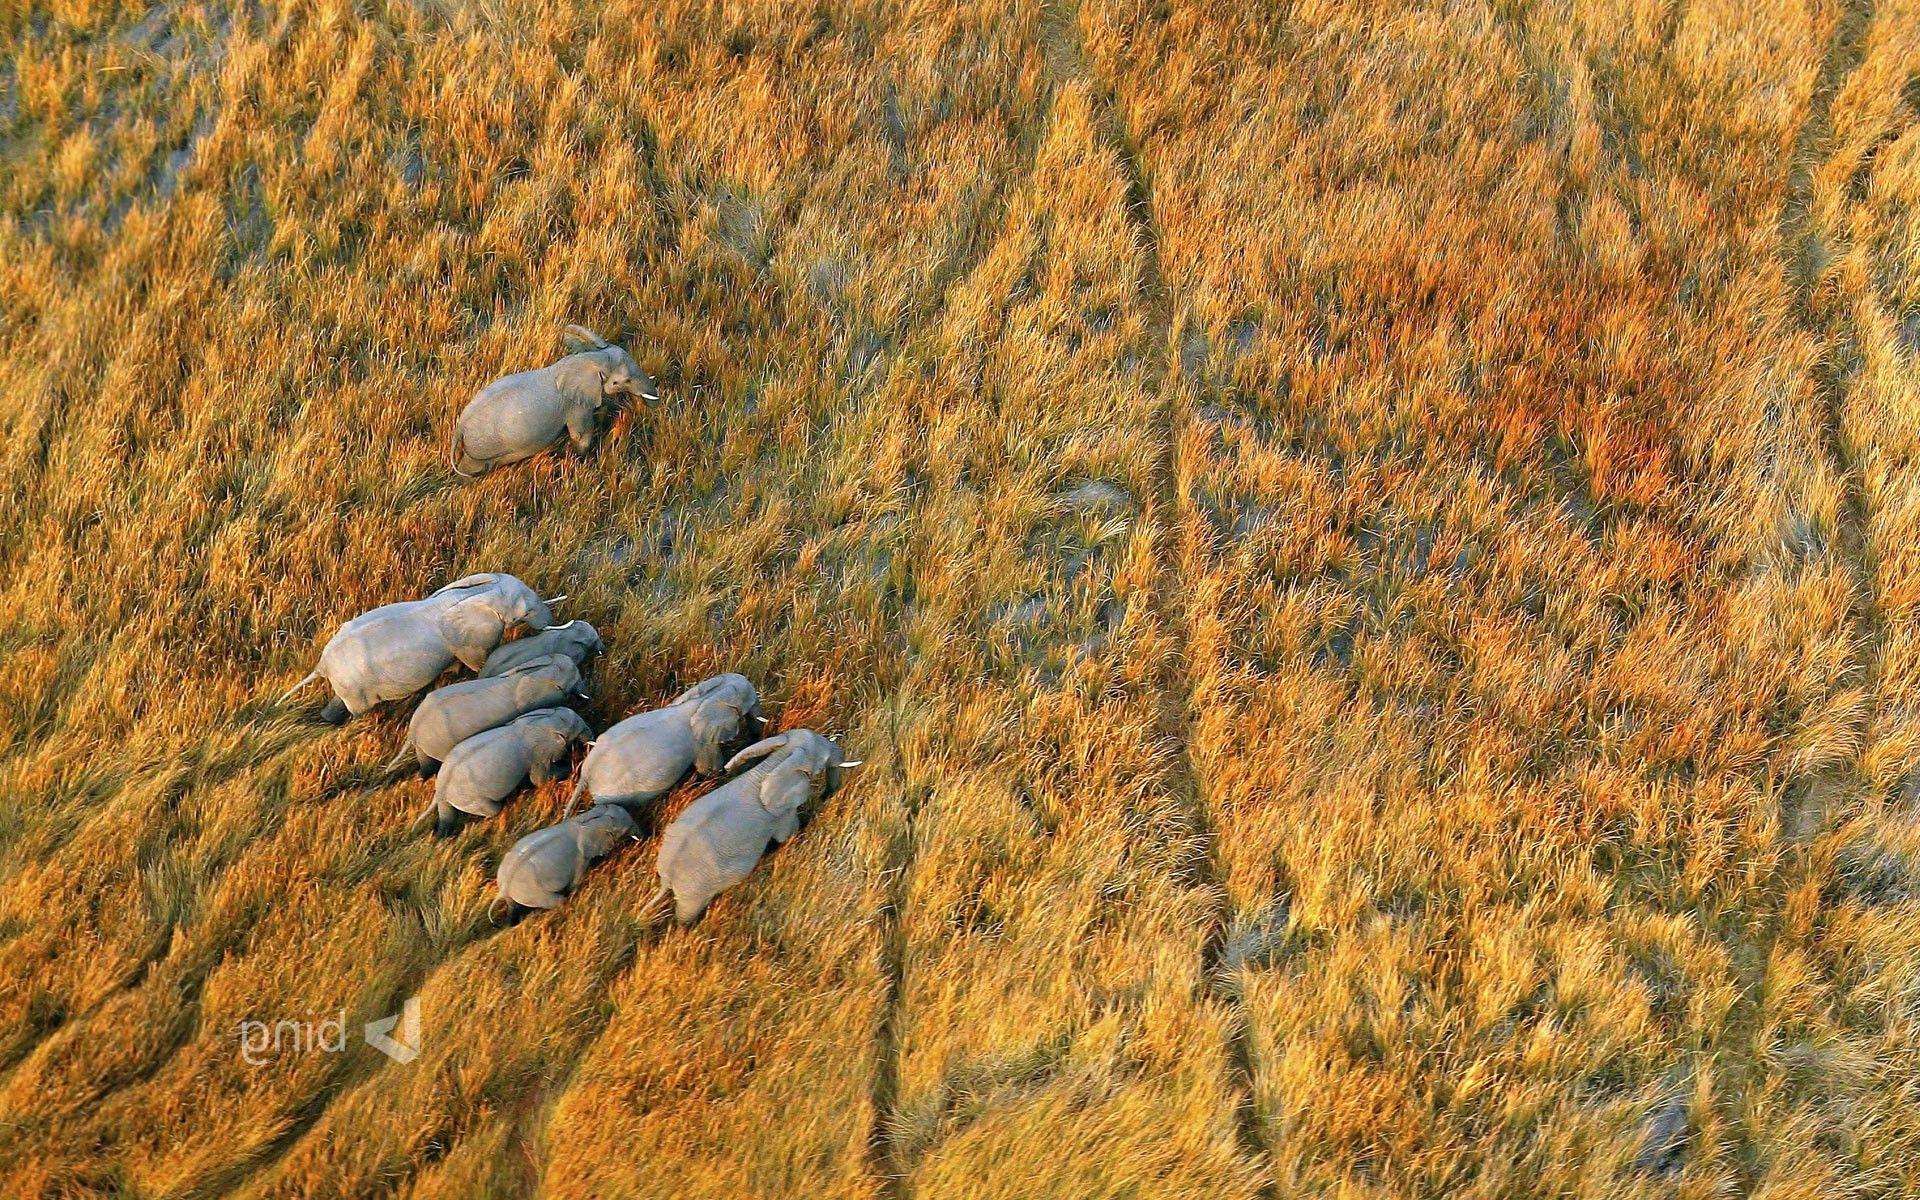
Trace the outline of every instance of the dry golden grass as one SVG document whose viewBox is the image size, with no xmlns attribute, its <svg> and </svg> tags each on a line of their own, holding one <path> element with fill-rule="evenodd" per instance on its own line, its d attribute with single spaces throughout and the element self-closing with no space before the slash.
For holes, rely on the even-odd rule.
<svg viewBox="0 0 1920 1200">
<path fill-rule="evenodd" d="M 1551 4 L 921 3 L 136 5 L 0 2 L 0 1163 L 10 1195 L 1857 1196 L 1920 1192 L 1920 564 L 1910 483 L 1920 463 L 1920 10 L 1911 1 Z M 871 764 L 693 932 L 643 930 L 652 839 L 603 864 L 562 910 L 499 932 L 482 915 L 499 855 L 557 814 L 568 785 L 549 785 L 451 843 L 404 838 L 423 786 L 385 771 L 405 710 L 332 731 L 272 702 L 344 617 L 482 568 L 514 571 L 602 629 L 597 725 L 722 669 L 759 680 L 778 724 L 822 728 Z M 549 456 L 468 484 L 445 461 L 452 414 L 487 379 L 552 357 L 570 319 L 627 343 L 665 391 L 585 458 Z M 367 1047 L 243 1061 L 237 1022 L 347 1012 L 350 1029 L 417 994 L 425 1012 L 421 1058 L 393 1064 Z"/>
</svg>

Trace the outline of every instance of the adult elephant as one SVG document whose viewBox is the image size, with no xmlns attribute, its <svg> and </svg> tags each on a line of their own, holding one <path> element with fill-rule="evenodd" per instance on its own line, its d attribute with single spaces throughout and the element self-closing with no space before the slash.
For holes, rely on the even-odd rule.
<svg viewBox="0 0 1920 1200">
<path fill-rule="evenodd" d="M 468 478 L 483 474 L 493 467 L 521 461 L 567 439 L 580 453 L 592 448 L 599 416 L 607 401 L 622 398 L 656 400 L 655 384 L 625 349 L 610 344 L 582 326 L 568 326 L 569 336 L 587 347 L 548 366 L 505 376 L 484 387 L 468 404 L 457 419 L 451 450 L 454 471 Z"/>
<path fill-rule="evenodd" d="M 555 624 L 548 603 L 523 582 L 510 574 L 486 573 L 461 578 L 424 599 L 384 605 L 343 624 L 323 648 L 318 667 L 281 697 L 282 702 L 315 678 L 326 679 L 335 694 L 320 715 L 330 724 L 341 724 L 383 702 L 402 699 L 429 687 L 455 660 L 477 672 L 492 651 L 513 628 L 544 629 Z"/>
</svg>

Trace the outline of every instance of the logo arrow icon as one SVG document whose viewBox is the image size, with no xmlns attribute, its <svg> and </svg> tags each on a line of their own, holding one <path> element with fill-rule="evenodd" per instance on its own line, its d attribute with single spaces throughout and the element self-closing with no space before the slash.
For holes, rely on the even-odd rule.
<svg viewBox="0 0 1920 1200">
<path fill-rule="evenodd" d="M 397 1062 L 409 1063 L 419 1056 L 421 1040 L 420 1002 L 418 997 L 409 997 L 404 1001 L 401 1013 L 368 1022 L 364 1026 L 364 1035 L 367 1043 Z M 399 1026 L 399 1035 L 397 1039 L 388 1035 Z"/>
</svg>

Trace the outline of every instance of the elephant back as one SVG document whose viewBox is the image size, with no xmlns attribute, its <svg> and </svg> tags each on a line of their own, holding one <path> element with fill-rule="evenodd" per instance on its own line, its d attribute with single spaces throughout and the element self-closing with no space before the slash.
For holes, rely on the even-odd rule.
<svg viewBox="0 0 1920 1200">
<path fill-rule="evenodd" d="M 528 710 L 553 704 L 561 693 L 550 689 L 523 694 L 520 679 L 510 676 L 465 681 L 433 692 L 417 707 L 409 726 L 409 740 L 418 750 L 441 759 L 458 744 L 479 733 L 502 726 Z"/>
<path fill-rule="evenodd" d="M 531 907 L 551 907 L 549 897 L 562 895 L 571 882 L 579 853 L 572 831 L 562 826 L 553 826 L 528 834 L 515 844 L 502 859 L 495 877 L 501 893 L 516 902 Z"/>
<path fill-rule="evenodd" d="M 385 700 L 400 699 L 430 686 L 454 661 L 454 654 L 418 601 L 376 609 L 342 628 L 321 651 L 320 670 L 340 693 L 364 693 L 373 698 Z"/>
<path fill-rule="evenodd" d="M 676 818 L 663 835 L 660 856 L 662 873 L 687 871 L 712 873 L 716 878 L 750 870 L 764 852 L 775 824 L 771 816 L 758 802 L 753 785 L 744 777 L 702 797 Z"/>
<path fill-rule="evenodd" d="M 634 715 L 601 732 L 582 767 L 582 776 L 595 798 L 603 802 L 634 803 L 656 799 L 676 785 L 693 765 L 696 750 L 688 722 L 692 709 L 668 707 Z"/>
</svg>

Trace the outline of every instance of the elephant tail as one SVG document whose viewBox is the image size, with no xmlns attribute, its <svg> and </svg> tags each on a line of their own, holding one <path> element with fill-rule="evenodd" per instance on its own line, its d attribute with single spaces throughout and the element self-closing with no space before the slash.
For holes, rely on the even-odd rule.
<svg viewBox="0 0 1920 1200">
<path fill-rule="evenodd" d="M 317 665 L 315 669 L 281 695 L 276 703 L 284 703 L 308 684 L 321 676 L 321 670 Z"/>
<path fill-rule="evenodd" d="M 402 743 L 402 745 L 394 758 L 388 761 L 382 769 L 387 772 L 396 769 L 415 751 L 410 738 Z"/>
<path fill-rule="evenodd" d="M 572 814 L 579 801 L 586 790 L 587 784 L 584 774 L 584 763 L 582 772 L 575 785 L 563 814 L 563 820 L 568 819 Z"/>
<path fill-rule="evenodd" d="M 498 929 L 503 905 L 511 904 L 505 896 L 498 896 L 488 905 L 487 914 L 489 924 Z"/>
<path fill-rule="evenodd" d="M 464 438 L 461 431 L 456 426 L 450 449 L 450 466 L 454 473 L 463 478 L 478 478 L 479 474 L 466 472 L 461 469 L 460 462 L 465 456 Z"/>
<path fill-rule="evenodd" d="M 406 835 L 411 836 L 426 829 L 434 816 L 438 803 L 437 799 L 429 802 L 426 807 L 407 828 Z"/>
<path fill-rule="evenodd" d="M 643 925 L 658 925 L 664 920 L 673 898 L 671 889 L 663 882 L 642 908 L 638 916 Z"/>
</svg>

